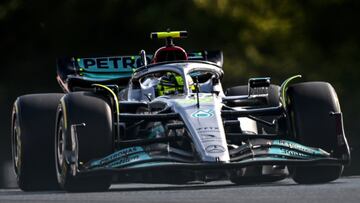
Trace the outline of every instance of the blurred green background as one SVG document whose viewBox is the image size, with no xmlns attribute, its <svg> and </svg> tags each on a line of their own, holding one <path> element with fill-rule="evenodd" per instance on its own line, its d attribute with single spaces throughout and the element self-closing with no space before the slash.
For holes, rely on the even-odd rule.
<svg viewBox="0 0 360 203">
<path fill-rule="evenodd" d="M 55 1 L 39 0 L 35 1 L 17 0 L 3 0 L 0 4 L 0 154 L 0 186 L 12 180 L 4 163 L 10 160 L 11 155 L 10 144 L 10 120 L 12 103 L 19 95 L 38 92 L 61 92 L 55 80 L 55 59 L 59 56 L 92 56 L 137 54 L 141 48 L 149 53 L 154 52 L 164 42 L 149 40 L 150 31 L 164 31 L 168 28 L 175 30 L 189 30 L 189 39 L 177 40 L 177 44 L 188 50 L 223 50 L 225 61 L 224 65 L 225 77 L 222 83 L 227 87 L 239 84 L 246 84 L 249 77 L 264 76 L 271 76 L 273 82 L 278 84 L 294 74 L 303 74 L 303 80 L 328 81 L 334 86 L 340 99 L 344 116 L 346 134 L 351 145 L 353 158 L 352 166 L 346 169 L 346 175 L 360 174 L 360 123 L 360 93 L 358 89 L 360 76 L 360 31 L 359 27 L 360 11 L 360 1 L 352 0 L 241 0 L 179 0 L 175 1 L 163 0 L 142 1 L 138 0 L 71 0 Z"/>
</svg>

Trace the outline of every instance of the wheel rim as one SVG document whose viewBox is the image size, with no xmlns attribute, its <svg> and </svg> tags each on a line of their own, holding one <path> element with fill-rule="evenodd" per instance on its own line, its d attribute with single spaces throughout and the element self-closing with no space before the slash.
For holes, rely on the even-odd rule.
<svg viewBox="0 0 360 203">
<path fill-rule="evenodd" d="M 64 133 L 63 128 L 61 124 L 62 122 L 62 118 L 59 123 L 59 127 L 57 133 L 57 140 L 56 153 L 57 159 L 58 169 L 61 169 L 63 165 L 64 159 L 65 142 L 64 137 Z"/>
<path fill-rule="evenodd" d="M 62 116 L 60 114 L 60 118 L 58 121 L 56 129 L 55 140 L 55 144 L 54 148 L 55 152 L 55 162 L 56 174 L 58 182 L 60 186 L 60 187 L 64 188 L 65 181 L 66 177 L 66 167 L 65 154 L 64 154 L 66 146 L 65 134 L 65 130 L 63 124 L 64 121 Z"/>
<path fill-rule="evenodd" d="M 13 134 L 13 153 L 15 169 L 15 170 L 18 175 L 18 171 L 21 165 L 21 132 L 18 119 L 15 117 L 14 121 Z"/>
</svg>

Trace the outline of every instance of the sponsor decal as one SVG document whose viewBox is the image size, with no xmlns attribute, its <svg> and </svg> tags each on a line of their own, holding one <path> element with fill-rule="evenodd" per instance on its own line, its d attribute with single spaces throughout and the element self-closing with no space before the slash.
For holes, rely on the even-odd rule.
<svg viewBox="0 0 360 203">
<path fill-rule="evenodd" d="M 189 97 L 185 99 L 176 99 L 177 103 L 181 104 L 182 105 L 192 105 L 197 103 L 196 97 Z M 208 97 L 201 97 L 199 98 L 199 102 L 202 103 L 211 104 L 213 101 L 213 97 L 206 96 Z"/>
<path fill-rule="evenodd" d="M 308 153 L 315 155 L 329 156 L 327 155 L 330 155 L 326 152 L 321 150 L 315 149 L 310 148 L 299 144 L 294 142 L 283 140 L 274 140 L 273 143 L 275 145 L 279 145 L 293 149 L 294 149 Z"/>
<path fill-rule="evenodd" d="M 151 158 L 145 153 L 139 153 L 141 154 L 136 154 L 121 158 L 105 166 L 106 167 L 111 168 L 115 168 L 123 166 L 129 164 L 139 161 L 150 160 Z"/>
<path fill-rule="evenodd" d="M 217 141 L 222 138 L 219 137 L 219 128 L 217 127 L 198 127 L 200 128 L 196 128 L 196 130 L 199 134 L 200 136 L 202 141 L 205 142 Z"/>
<path fill-rule="evenodd" d="M 214 142 L 219 140 L 221 139 L 217 136 L 213 134 L 200 134 L 200 135 L 202 142 Z"/>
<path fill-rule="evenodd" d="M 197 118 L 209 118 L 214 116 L 214 111 L 211 109 L 200 109 L 191 114 L 192 117 Z"/>
<path fill-rule="evenodd" d="M 211 145 L 207 146 L 205 150 L 207 151 L 205 152 L 212 153 L 221 153 L 225 152 L 225 148 L 219 145 Z"/>
<path fill-rule="evenodd" d="M 75 67 L 80 68 L 82 68 L 92 70 L 96 69 L 100 70 L 102 69 L 106 70 L 110 69 L 114 69 L 118 70 L 125 69 L 124 71 L 133 69 L 142 66 L 141 62 L 141 58 L 138 56 L 115 56 L 114 57 L 110 57 L 88 58 L 78 58 L 75 62 Z M 147 59 L 149 61 L 151 60 L 148 56 Z"/>
<path fill-rule="evenodd" d="M 201 141 L 204 143 L 213 142 L 220 143 L 218 142 L 222 140 L 221 139 L 216 137 L 215 138 L 201 137 Z"/>
<path fill-rule="evenodd" d="M 217 127 L 200 127 L 196 129 L 198 132 L 219 132 L 219 128 Z"/>
<path fill-rule="evenodd" d="M 204 138 L 214 138 L 217 136 L 210 134 L 202 134 L 201 136 Z"/>
<path fill-rule="evenodd" d="M 278 148 L 272 147 L 271 149 L 270 147 L 268 153 L 271 154 L 281 155 L 290 156 L 298 158 L 306 158 L 310 156 L 296 151 L 295 151 L 283 148 Z"/>
<path fill-rule="evenodd" d="M 308 157 L 308 155 L 298 152 L 295 151 L 282 148 L 279 149 L 283 152 L 283 153 L 291 156 L 300 157 Z"/>
<path fill-rule="evenodd" d="M 128 155 L 137 153 L 142 152 L 144 151 L 142 147 L 137 146 L 135 147 L 131 147 L 120 150 L 104 158 L 99 160 L 94 161 L 89 165 L 92 167 L 103 165 L 118 159 L 120 158 Z"/>
</svg>

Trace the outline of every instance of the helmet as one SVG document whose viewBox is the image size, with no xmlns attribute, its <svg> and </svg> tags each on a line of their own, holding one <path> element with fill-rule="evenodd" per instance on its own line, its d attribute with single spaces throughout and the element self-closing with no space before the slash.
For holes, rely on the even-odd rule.
<svg viewBox="0 0 360 203">
<path fill-rule="evenodd" d="M 154 55 L 152 63 L 156 63 L 168 61 L 184 60 L 188 60 L 188 58 L 187 54 L 183 48 L 176 46 L 172 45 L 172 46 L 163 47 L 157 50 Z"/>
<path fill-rule="evenodd" d="M 155 92 L 156 92 L 156 96 L 168 95 L 173 94 L 175 95 L 184 92 L 184 82 L 182 76 L 176 73 L 171 72 L 167 72 L 161 77 L 159 83 L 157 84 Z"/>
<path fill-rule="evenodd" d="M 172 33 L 169 29 L 167 32 L 154 32 L 150 34 L 151 39 L 164 39 L 166 40 L 166 44 L 165 46 L 158 49 L 155 53 L 153 58 L 152 63 L 157 63 L 166 61 L 187 60 L 188 60 L 188 56 L 185 50 L 182 48 L 174 45 L 173 40 L 173 39 L 178 38 L 186 38 L 187 36 L 187 31 L 172 31 Z"/>
</svg>

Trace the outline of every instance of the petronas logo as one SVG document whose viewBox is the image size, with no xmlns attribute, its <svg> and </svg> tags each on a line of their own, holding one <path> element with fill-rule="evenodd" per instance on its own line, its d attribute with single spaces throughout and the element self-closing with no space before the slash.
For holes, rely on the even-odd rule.
<svg viewBox="0 0 360 203">
<path fill-rule="evenodd" d="M 209 118 L 214 116 L 214 111 L 211 109 L 202 109 L 198 110 L 190 115 L 193 117 L 196 118 Z"/>
</svg>

